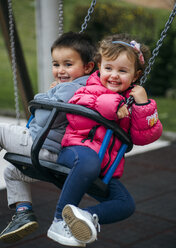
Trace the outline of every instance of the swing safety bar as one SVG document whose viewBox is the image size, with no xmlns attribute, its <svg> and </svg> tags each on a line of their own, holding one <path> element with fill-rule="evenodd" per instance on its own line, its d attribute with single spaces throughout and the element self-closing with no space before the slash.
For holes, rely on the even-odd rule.
<svg viewBox="0 0 176 248">
<path fill-rule="evenodd" d="M 108 120 L 95 111 L 87 108 L 83 106 L 67 103 L 51 101 L 49 103 L 43 100 L 32 100 L 29 104 L 29 109 L 31 114 L 35 114 L 35 109 L 46 109 L 50 110 L 50 114 L 46 123 L 35 139 L 32 146 L 31 151 L 31 157 L 21 155 L 7 152 L 4 157 L 4 158 L 15 166 L 26 175 L 31 177 L 37 179 L 53 183 L 59 188 L 62 188 L 65 180 L 70 171 L 70 169 L 62 165 L 52 162 L 41 160 L 39 158 L 39 153 L 46 138 L 59 112 L 72 113 L 72 114 L 81 115 L 85 117 L 90 118 L 107 128 L 107 132 L 106 133 L 101 147 L 99 153 L 100 160 L 102 161 L 112 135 L 116 136 L 121 140 L 122 144 L 121 148 L 114 162 L 106 175 L 103 179 L 97 178 L 95 182 L 92 184 L 87 193 L 100 196 L 106 197 L 108 193 L 107 185 L 119 163 L 125 152 L 130 151 L 133 145 L 130 139 L 124 130 L 119 127 L 115 121 Z"/>
</svg>

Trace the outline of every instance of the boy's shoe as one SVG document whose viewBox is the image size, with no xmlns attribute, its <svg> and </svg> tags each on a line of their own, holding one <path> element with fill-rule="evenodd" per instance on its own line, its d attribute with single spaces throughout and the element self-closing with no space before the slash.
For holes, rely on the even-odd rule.
<svg viewBox="0 0 176 248">
<path fill-rule="evenodd" d="M 71 232 L 76 239 L 81 242 L 89 243 L 94 242 L 97 238 L 97 232 L 96 228 L 98 227 L 99 229 L 100 225 L 98 223 L 98 217 L 96 214 L 92 215 L 88 212 L 72 205 L 69 204 L 65 206 L 62 212 L 62 216 L 65 221 L 69 227 Z"/>
<path fill-rule="evenodd" d="M 54 220 L 53 222 L 49 229 L 47 233 L 47 236 L 51 239 L 63 245 L 71 246 L 84 247 L 87 245 L 80 242 L 75 239 L 70 231 L 69 227 L 68 226 L 65 222 L 64 220 L 60 220 L 56 222 Z"/>
<path fill-rule="evenodd" d="M 15 213 L 15 214 L 12 218 L 12 220 L 5 229 L 1 232 L 0 236 L 0 240 L 9 243 L 15 242 L 21 239 L 34 231 L 38 228 L 38 224 L 35 216 L 33 211 L 31 210 L 22 210 L 24 211 L 19 211 Z"/>
</svg>

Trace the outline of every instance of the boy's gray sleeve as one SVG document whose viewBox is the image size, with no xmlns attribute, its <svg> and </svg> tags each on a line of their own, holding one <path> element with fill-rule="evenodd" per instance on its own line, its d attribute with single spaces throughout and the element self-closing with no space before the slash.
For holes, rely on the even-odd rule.
<svg viewBox="0 0 176 248">
<path fill-rule="evenodd" d="M 86 77 L 83 77 L 81 82 L 80 83 L 80 79 L 78 83 L 74 82 L 76 81 L 72 82 L 64 83 L 56 85 L 55 87 L 50 89 L 45 93 L 40 93 L 35 96 L 34 99 L 47 100 L 49 103 L 50 99 L 51 101 L 55 101 L 68 102 L 70 99 L 79 88 L 85 84 L 86 84 Z M 49 110 L 39 109 L 35 111 L 35 116 L 37 124 L 42 127 L 44 126 L 49 116 L 50 112 Z M 62 122 L 65 118 L 66 119 L 65 113 L 60 113 L 57 117 L 52 127 L 53 128 L 57 127 L 58 123 Z"/>
<path fill-rule="evenodd" d="M 47 92 L 43 93 L 39 93 L 34 96 L 35 101 L 36 100 L 38 100 L 41 99 L 39 100 L 43 99 L 44 101 L 44 99 L 48 100 L 51 99 L 54 94 L 56 89 L 54 88 L 56 87 L 49 89 Z"/>
<path fill-rule="evenodd" d="M 52 88 L 45 93 L 39 93 L 33 98 L 36 100 L 48 100 L 57 101 L 68 102 L 70 98 L 74 95 L 75 91 L 80 88 L 80 84 L 79 87 L 77 84 L 69 82 L 69 83 L 62 84 L 58 85 L 53 88 Z"/>
<path fill-rule="evenodd" d="M 61 85 L 63 86 L 57 89 L 57 85 L 56 88 L 56 89 L 52 97 L 51 96 L 51 100 L 61 101 L 64 102 L 68 102 L 72 96 L 73 96 L 76 91 L 76 90 L 80 88 L 80 84 L 79 87 L 77 84 L 73 83 L 69 82 L 71 83 L 67 83 L 63 85 Z"/>
<path fill-rule="evenodd" d="M 48 91 L 46 94 L 44 93 L 37 94 L 37 97 L 34 99 L 39 99 L 51 101 L 57 101 L 68 102 L 70 98 L 74 95 L 75 91 L 79 88 L 76 84 L 74 85 L 71 83 L 67 83 L 69 84 L 59 85 L 63 87 L 57 87 L 57 86 Z M 36 121 L 39 126 L 43 127 L 45 124 L 49 116 L 50 112 L 49 110 L 43 109 L 36 109 L 35 114 Z M 56 128 L 58 125 L 58 123 L 60 123 L 64 120 L 66 119 L 65 113 L 59 113 L 52 127 L 52 128 Z"/>
</svg>

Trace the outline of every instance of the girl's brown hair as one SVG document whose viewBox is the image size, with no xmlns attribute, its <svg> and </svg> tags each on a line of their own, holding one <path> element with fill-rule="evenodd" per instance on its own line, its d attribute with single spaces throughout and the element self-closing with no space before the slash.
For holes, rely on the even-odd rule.
<svg viewBox="0 0 176 248">
<path fill-rule="evenodd" d="M 125 45 L 126 44 L 113 43 L 113 41 L 122 41 L 126 43 L 130 44 L 131 41 L 136 39 L 132 39 L 128 34 L 115 34 L 117 35 L 113 35 L 105 37 L 101 42 L 100 40 L 98 51 L 96 55 L 95 59 L 97 63 L 101 63 L 101 58 L 104 57 L 108 60 L 114 60 L 118 57 L 120 53 L 126 51 L 129 58 L 130 59 L 134 59 L 135 61 L 135 68 L 136 72 L 140 70 L 142 72 L 140 76 L 141 77 L 148 63 L 148 61 L 150 57 L 150 51 L 148 47 L 143 44 L 140 44 L 140 49 L 143 55 L 145 63 L 143 65 L 139 59 L 139 52 L 137 51 L 132 47 Z"/>
</svg>

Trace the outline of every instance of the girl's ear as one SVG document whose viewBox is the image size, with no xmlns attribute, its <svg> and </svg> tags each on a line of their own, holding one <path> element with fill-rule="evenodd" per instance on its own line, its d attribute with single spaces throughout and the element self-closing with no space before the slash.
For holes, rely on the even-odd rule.
<svg viewBox="0 0 176 248">
<path fill-rule="evenodd" d="M 90 74 L 92 71 L 95 65 L 96 64 L 92 61 L 90 62 L 89 63 L 85 65 L 85 74 Z"/>
<path fill-rule="evenodd" d="M 136 73 L 136 74 L 132 82 L 135 82 L 142 74 L 142 70 L 138 70 Z"/>
</svg>

